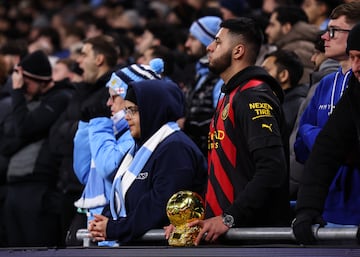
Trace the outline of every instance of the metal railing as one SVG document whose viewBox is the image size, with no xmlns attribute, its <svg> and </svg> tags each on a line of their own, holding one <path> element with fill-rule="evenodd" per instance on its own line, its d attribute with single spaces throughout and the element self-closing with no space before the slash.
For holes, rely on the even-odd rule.
<svg viewBox="0 0 360 257">
<path fill-rule="evenodd" d="M 225 240 L 233 241 L 250 240 L 270 240 L 283 241 L 281 240 L 294 241 L 295 243 L 295 237 L 291 227 L 267 227 L 265 228 L 231 228 L 224 236 Z M 326 240 L 357 240 L 358 227 L 320 227 L 315 224 L 312 228 L 314 237 L 319 241 Z M 155 241 L 165 241 L 164 230 L 162 229 L 153 229 L 144 234 L 140 239 L 140 241 L 148 242 Z M 91 236 L 87 229 L 81 229 L 77 231 L 76 236 L 78 240 L 83 240 L 83 247 L 89 247 L 92 242 Z"/>
</svg>

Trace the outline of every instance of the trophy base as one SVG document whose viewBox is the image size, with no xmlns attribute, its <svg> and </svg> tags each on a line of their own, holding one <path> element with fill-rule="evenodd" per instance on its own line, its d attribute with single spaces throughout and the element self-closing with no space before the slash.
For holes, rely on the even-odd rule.
<svg viewBox="0 0 360 257">
<path fill-rule="evenodd" d="M 186 247 L 187 246 L 194 246 L 194 242 L 198 234 L 199 234 L 200 228 L 199 226 L 189 227 L 188 228 L 186 224 L 179 226 L 175 227 L 175 229 L 171 234 L 169 239 L 168 240 L 169 245 L 172 246 Z"/>
</svg>

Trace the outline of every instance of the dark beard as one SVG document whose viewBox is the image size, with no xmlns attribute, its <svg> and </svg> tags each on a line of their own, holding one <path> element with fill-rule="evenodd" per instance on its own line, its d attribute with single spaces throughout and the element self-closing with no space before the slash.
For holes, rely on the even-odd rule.
<svg viewBox="0 0 360 257">
<path fill-rule="evenodd" d="M 211 63 L 209 63 L 209 70 L 215 74 L 219 75 L 225 71 L 231 64 L 231 50 L 229 50 L 229 51 L 221 56 L 215 60 L 213 59 Z"/>
</svg>

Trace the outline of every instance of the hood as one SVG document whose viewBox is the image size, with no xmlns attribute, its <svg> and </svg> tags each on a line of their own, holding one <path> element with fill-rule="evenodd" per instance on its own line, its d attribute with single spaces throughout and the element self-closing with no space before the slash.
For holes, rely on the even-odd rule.
<svg viewBox="0 0 360 257">
<path fill-rule="evenodd" d="M 174 82 L 162 80 L 145 80 L 145 81 L 130 83 L 134 90 L 139 108 L 141 132 L 141 138 L 136 142 L 139 146 L 141 145 L 166 123 L 171 121 L 175 121 L 184 116 L 184 96 L 181 90 Z"/>
<path fill-rule="evenodd" d="M 249 66 L 241 71 L 231 78 L 229 82 L 225 85 L 224 84 L 221 91 L 228 94 L 229 93 L 234 89 L 239 86 L 243 86 L 244 82 L 247 82 L 248 80 L 255 79 L 261 80 L 270 86 L 275 94 L 276 94 L 280 101 L 282 103 L 284 99 L 284 93 L 279 83 L 272 77 L 262 68 L 257 66 Z"/>
<path fill-rule="evenodd" d="M 301 21 L 294 25 L 289 33 L 285 35 L 275 43 L 279 48 L 281 48 L 290 43 L 297 41 L 306 41 L 315 42 L 317 37 L 318 37 L 319 29 L 316 25 L 309 24 L 305 22 Z"/>
</svg>

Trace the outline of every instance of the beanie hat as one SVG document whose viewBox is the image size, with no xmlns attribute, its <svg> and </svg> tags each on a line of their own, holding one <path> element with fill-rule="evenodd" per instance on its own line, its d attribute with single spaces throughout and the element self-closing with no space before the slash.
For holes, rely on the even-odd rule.
<svg viewBox="0 0 360 257">
<path fill-rule="evenodd" d="M 221 0 L 220 2 L 220 6 L 231 11 L 234 15 L 239 16 L 239 17 L 244 15 L 245 9 L 247 8 L 246 1 L 242 0 Z"/>
<path fill-rule="evenodd" d="M 49 60 L 47 56 L 43 51 L 39 50 L 27 55 L 23 58 L 19 64 L 22 67 L 24 76 L 37 80 L 46 81 L 50 81 L 52 78 L 52 68 Z"/>
<path fill-rule="evenodd" d="M 110 79 L 107 83 L 106 86 L 112 89 L 115 93 L 123 98 L 125 98 L 127 91 L 129 83 L 136 82 L 144 80 L 148 80 L 159 79 L 161 78 L 157 69 L 161 69 L 159 62 L 154 62 L 158 67 L 154 67 L 147 65 L 132 64 L 132 65 L 125 67 L 113 73 Z"/>
<path fill-rule="evenodd" d="M 360 51 L 360 22 L 353 27 L 349 33 L 347 40 L 347 42 L 346 53 L 349 54 L 349 51 L 352 50 L 356 50 Z"/>
<path fill-rule="evenodd" d="M 222 21 L 219 17 L 215 16 L 205 16 L 193 22 L 190 28 L 190 33 L 204 45 L 207 47 L 210 43 L 214 40 L 217 33 L 220 28 L 220 24 Z"/>
</svg>

